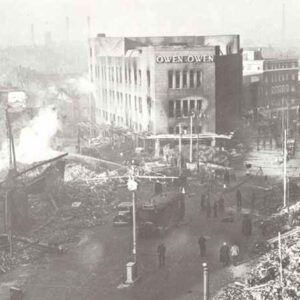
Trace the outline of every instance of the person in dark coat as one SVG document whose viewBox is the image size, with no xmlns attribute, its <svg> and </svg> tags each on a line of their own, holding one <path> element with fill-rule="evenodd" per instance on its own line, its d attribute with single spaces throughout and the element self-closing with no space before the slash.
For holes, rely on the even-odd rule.
<svg viewBox="0 0 300 300">
<path fill-rule="evenodd" d="M 224 265 L 222 266 L 226 266 L 229 265 L 230 261 L 230 249 L 226 242 L 224 242 L 220 249 L 220 262 Z"/>
<path fill-rule="evenodd" d="M 238 189 L 236 193 L 237 209 L 239 211 L 241 210 L 242 206 L 242 198 L 241 191 Z"/>
<path fill-rule="evenodd" d="M 161 267 L 165 265 L 165 258 L 166 252 L 166 248 L 163 242 L 161 242 L 158 246 L 157 251 L 158 253 L 159 267 Z"/>
<path fill-rule="evenodd" d="M 225 210 L 225 207 L 224 200 L 223 196 L 221 196 L 218 201 L 219 210 L 221 214 L 224 214 Z"/>
<path fill-rule="evenodd" d="M 206 256 L 206 240 L 204 236 L 202 234 L 199 238 L 198 242 L 200 250 L 200 256 L 202 257 Z"/>
<path fill-rule="evenodd" d="M 250 236 L 252 233 L 252 222 L 249 216 L 247 215 L 245 215 L 243 220 L 242 223 L 242 233 L 246 236 Z"/>
<path fill-rule="evenodd" d="M 218 216 L 218 205 L 216 201 L 215 201 L 213 206 L 214 218 L 217 218 Z"/>
</svg>

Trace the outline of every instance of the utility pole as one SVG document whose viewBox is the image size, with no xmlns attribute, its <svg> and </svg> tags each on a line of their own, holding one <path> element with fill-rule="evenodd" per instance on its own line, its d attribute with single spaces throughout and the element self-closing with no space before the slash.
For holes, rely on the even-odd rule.
<svg viewBox="0 0 300 300">
<path fill-rule="evenodd" d="M 287 154 L 286 143 L 287 143 L 286 139 L 286 135 L 287 133 L 285 128 L 284 133 L 284 155 L 284 166 L 283 186 L 284 195 L 283 204 L 285 208 L 287 204 Z"/>
<path fill-rule="evenodd" d="M 191 114 L 190 117 L 190 163 L 192 163 L 193 145 L 193 129 L 192 131 L 193 125 L 193 114 Z"/>
<path fill-rule="evenodd" d="M 281 234 L 282 233 L 278 232 L 278 240 L 279 256 L 279 262 L 280 266 L 279 267 L 280 274 L 280 278 L 281 288 L 283 285 L 283 277 L 282 262 L 282 251 L 281 247 L 282 249 L 281 244 Z"/>
<path fill-rule="evenodd" d="M 182 135 L 181 131 L 182 133 L 181 123 L 179 123 L 179 172 L 181 176 L 182 162 L 182 146 L 181 133 Z"/>
<path fill-rule="evenodd" d="M 133 250 L 132 248 L 133 258 L 134 262 L 136 263 L 136 198 L 135 200 L 136 196 L 135 191 L 136 190 L 132 191 L 132 204 L 133 210 L 132 214 L 133 222 Z"/>
</svg>

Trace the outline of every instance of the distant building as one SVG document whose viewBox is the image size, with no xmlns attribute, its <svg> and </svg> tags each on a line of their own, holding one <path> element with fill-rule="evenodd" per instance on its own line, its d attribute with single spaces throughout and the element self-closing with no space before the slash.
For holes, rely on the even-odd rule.
<svg viewBox="0 0 300 300">
<path fill-rule="evenodd" d="M 273 112 L 279 112 L 282 108 L 288 106 L 290 110 L 296 110 L 299 104 L 299 100 L 297 96 L 298 70 L 298 60 L 290 58 L 272 58 L 264 59 L 260 50 L 244 50 L 243 55 L 243 111 L 262 109 L 268 109 Z"/>
<path fill-rule="evenodd" d="M 106 37 L 103 33 L 89 40 L 90 53 L 89 57 L 90 73 L 91 81 L 96 85 L 95 101 L 92 108 L 95 112 L 94 121 L 98 124 L 106 123 L 118 127 L 127 128 L 138 133 L 145 132 L 155 134 L 172 134 L 179 133 L 179 125 L 185 132 L 190 132 L 190 119 L 192 118 L 192 132 L 197 133 L 209 132 L 214 133 L 223 133 L 231 131 L 237 128 L 240 115 L 240 103 L 242 92 L 242 58 L 238 35 L 202 36 L 143 37 Z"/>
</svg>

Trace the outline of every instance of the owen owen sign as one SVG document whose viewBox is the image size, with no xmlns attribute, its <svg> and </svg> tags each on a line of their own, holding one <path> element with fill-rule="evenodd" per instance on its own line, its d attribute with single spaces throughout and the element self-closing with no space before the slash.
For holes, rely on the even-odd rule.
<svg viewBox="0 0 300 300">
<path fill-rule="evenodd" d="M 210 63 L 214 62 L 215 58 L 214 55 L 191 55 L 181 56 L 177 55 L 171 56 L 167 56 L 159 55 L 161 56 L 156 56 L 156 63 L 162 64 L 165 63 Z"/>
</svg>

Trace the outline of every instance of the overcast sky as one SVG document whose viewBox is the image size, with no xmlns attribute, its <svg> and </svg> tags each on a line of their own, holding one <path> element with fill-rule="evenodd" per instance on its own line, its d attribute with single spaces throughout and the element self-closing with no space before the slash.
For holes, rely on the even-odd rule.
<svg viewBox="0 0 300 300">
<path fill-rule="evenodd" d="M 251 41 L 259 45 L 279 44 L 281 40 L 282 8 L 282 3 L 285 2 L 285 17 L 286 38 L 291 44 L 300 41 L 300 0 L 168 0 L 0 0 L 0 44 L 30 44 L 30 25 L 34 24 L 36 41 L 42 43 L 45 30 L 51 31 L 53 40 L 62 40 L 66 38 L 66 19 L 68 15 L 70 22 L 70 40 L 84 40 L 87 36 L 87 15 L 91 17 L 93 34 L 103 32 L 112 36 L 159 35 L 194 35 L 217 34 L 240 34 L 243 42 L 247 43 Z"/>
</svg>

